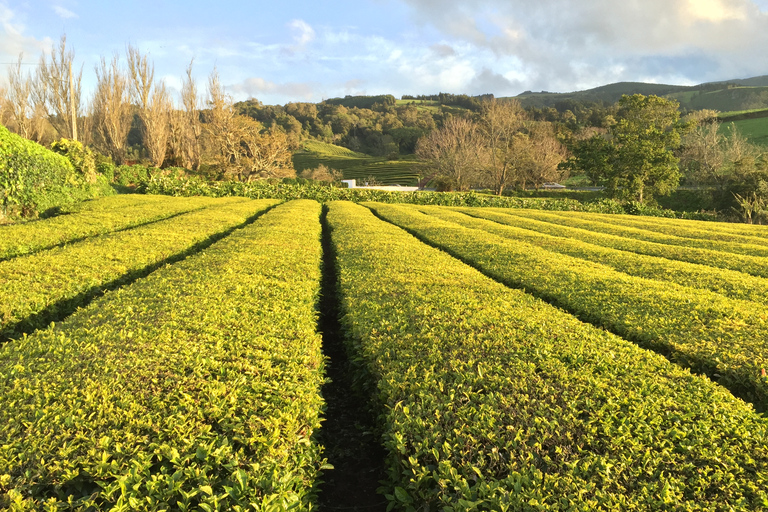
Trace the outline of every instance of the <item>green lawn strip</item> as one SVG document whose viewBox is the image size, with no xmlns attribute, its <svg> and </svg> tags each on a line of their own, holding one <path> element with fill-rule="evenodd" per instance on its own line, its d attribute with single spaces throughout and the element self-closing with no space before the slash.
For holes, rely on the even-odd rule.
<svg viewBox="0 0 768 512">
<path fill-rule="evenodd" d="M 98 299 L 63 322 L 0 348 L 0 508 L 16 510 L 311 510 L 316 477 L 323 461 L 312 436 L 319 423 L 324 366 L 315 308 L 320 284 L 320 205 L 309 200 L 278 206 L 254 222 L 195 255 Z"/>
<path fill-rule="evenodd" d="M 556 236 L 503 224 L 506 215 L 475 209 L 450 209 L 442 207 L 419 206 L 415 208 L 432 216 L 467 227 L 486 231 L 505 238 L 523 241 L 550 251 L 601 264 L 630 275 L 667 282 L 671 282 L 684 286 L 710 290 L 731 298 L 757 302 L 768 306 L 768 279 L 720 268 L 651 256 L 609 248 L 562 236 Z M 500 222 L 494 222 L 495 218 L 500 218 Z"/>
<path fill-rule="evenodd" d="M 749 234 L 735 232 L 729 229 L 732 224 L 710 222 L 706 223 L 693 224 L 694 221 L 675 219 L 664 219 L 659 223 L 661 219 L 622 215 L 590 214 L 582 214 L 584 219 L 596 220 L 602 223 L 625 226 L 679 237 L 708 240 L 713 241 L 732 242 L 749 245 L 768 246 L 768 231 L 762 231 L 755 229 Z M 578 215 L 572 212 L 563 212 L 562 216 L 577 217 Z M 752 226 L 756 228 L 762 226 Z"/>
<path fill-rule="evenodd" d="M 328 218 L 338 266 L 343 325 L 352 357 L 364 371 L 381 406 L 381 425 L 391 467 L 390 500 L 402 510 L 573 510 L 761 510 L 768 505 L 768 425 L 751 408 L 715 384 L 607 332 L 587 324 L 519 290 L 510 289 L 440 251 L 425 245 L 399 228 L 379 220 L 362 207 L 348 203 L 330 203 Z"/>
<path fill-rule="evenodd" d="M 278 202 L 274 200 L 226 202 L 222 204 L 131 229 L 91 238 L 79 242 L 0 262 L 0 340 L 42 327 L 51 321 L 60 319 L 104 289 L 111 288 L 146 274 L 163 263 L 180 259 L 244 223 Z"/>
<path fill-rule="evenodd" d="M 523 289 L 574 314 L 580 318 L 668 356 L 675 363 L 712 377 L 740 397 L 754 404 L 760 410 L 768 410 L 768 380 L 761 376 L 761 370 L 768 367 L 768 315 L 764 306 L 757 303 L 730 299 L 713 292 L 627 275 L 607 266 L 552 252 L 519 240 L 511 240 L 481 230 L 468 228 L 428 216 L 407 206 L 367 203 L 379 216 L 416 234 L 424 240 L 475 266 L 487 275 L 507 285 Z"/>
<path fill-rule="evenodd" d="M 566 225 L 571 219 L 543 212 L 535 212 L 531 210 L 487 209 L 478 208 L 466 213 L 488 219 L 492 215 L 494 221 L 547 234 L 580 240 L 593 244 L 635 253 L 732 270 L 760 277 L 768 278 L 768 264 L 764 258 L 736 254 L 691 247 L 650 242 L 592 231 L 588 229 Z"/>
<path fill-rule="evenodd" d="M 748 256 L 762 258 L 762 265 L 768 266 L 768 248 L 764 245 L 748 244 L 705 239 L 686 238 L 613 223 L 607 222 L 601 219 L 587 215 L 561 215 L 557 213 L 550 214 L 546 213 L 539 216 L 538 212 L 532 217 L 569 226 L 630 239 L 667 245 L 674 245 L 728 253 Z M 519 215 L 527 216 L 532 212 L 523 210 Z"/>
<path fill-rule="evenodd" d="M 216 204 L 211 198 L 179 198 L 163 196 L 116 195 L 87 202 L 91 204 L 81 206 L 64 215 L 22 224 L 4 226 L 0 227 L 0 260 L 6 259 L 47 249 L 61 244 L 74 242 L 89 237 L 132 227 L 164 219 L 178 214 L 200 209 Z"/>
</svg>

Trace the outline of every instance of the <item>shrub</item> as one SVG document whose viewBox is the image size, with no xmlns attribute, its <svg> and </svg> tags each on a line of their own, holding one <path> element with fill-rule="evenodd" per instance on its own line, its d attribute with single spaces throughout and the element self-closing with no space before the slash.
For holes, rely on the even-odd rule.
<svg viewBox="0 0 768 512">
<path fill-rule="evenodd" d="M 89 184 L 75 168 L 68 158 L 12 133 L 5 126 L 0 126 L 0 216 L 36 216 L 48 210 L 85 199 L 112 193 L 106 180 L 97 180 Z"/>
<path fill-rule="evenodd" d="M 72 164 L 76 172 L 79 172 L 79 177 L 88 183 L 96 183 L 97 170 L 95 156 L 92 150 L 78 141 L 66 139 L 61 139 L 52 143 L 51 148 L 54 152 L 65 156 Z"/>
</svg>

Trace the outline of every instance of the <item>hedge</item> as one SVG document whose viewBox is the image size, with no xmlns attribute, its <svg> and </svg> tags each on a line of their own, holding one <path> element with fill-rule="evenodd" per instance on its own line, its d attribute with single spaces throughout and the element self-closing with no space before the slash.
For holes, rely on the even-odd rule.
<svg viewBox="0 0 768 512">
<path fill-rule="evenodd" d="M 327 215 L 336 256 L 348 348 L 378 400 L 384 443 L 389 453 L 390 481 L 387 487 L 392 507 L 403 510 L 484 511 L 548 510 L 559 511 L 764 510 L 768 505 L 768 430 L 765 420 L 722 388 L 620 338 L 589 325 L 518 290 L 508 289 L 441 251 L 428 247 L 398 228 L 379 220 L 359 205 L 332 202 Z"/>
<path fill-rule="evenodd" d="M 496 209 L 496 213 L 506 214 L 506 219 L 499 217 L 493 220 L 510 225 L 553 235 L 581 240 L 589 243 L 635 253 L 732 270 L 761 277 L 768 278 L 768 259 L 761 257 L 730 253 L 708 249 L 678 245 L 672 245 L 629 238 L 590 230 L 585 222 L 577 222 L 582 227 L 568 226 L 574 220 L 544 212 L 529 210 L 506 210 Z"/>
<path fill-rule="evenodd" d="M 509 222 L 510 216 L 485 209 L 455 209 L 451 210 L 441 207 L 420 207 L 419 210 L 432 216 L 467 227 L 483 230 L 510 239 L 520 240 L 543 248 L 550 251 L 563 254 L 608 266 L 620 272 L 635 276 L 697 288 L 710 290 L 731 298 L 752 301 L 768 305 L 768 279 L 762 278 L 731 270 L 640 254 L 597 245 L 580 240 L 538 232 L 531 229 L 528 225 L 534 221 L 523 221 L 510 226 Z"/>
<path fill-rule="evenodd" d="M 35 216 L 48 210 L 89 198 L 114 193 L 105 179 L 100 178 L 93 184 L 88 183 L 85 178 L 79 175 L 67 158 L 10 132 L 6 127 L 0 125 L 0 217 Z"/>
<path fill-rule="evenodd" d="M 322 202 L 345 200 L 356 202 L 371 201 L 392 203 L 430 204 L 448 206 L 473 206 L 515 208 L 533 208 L 557 211 L 585 211 L 607 213 L 629 213 L 639 215 L 645 215 L 693 218 L 705 220 L 714 220 L 715 216 L 707 214 L 686 213 L 647 207 L 640 208 L 634 203 L 623 205 L 614 201 L 581 202 L 569 199 L 502 197 L 472 192 L 460 193 L 449 193 L 424 191 L 406 192 L 396 192 L 356 188 L 352 189 L 318 185 L 299 185 L 286 183 L 260 182 L 247 183 L 230 181 L 226 182 L 206 181 L 197 177 L 183 177 L 172 174 L 154 173 L 138 186 L 137 191 L 145 193 L 178 196 L 208 196 L 212 197 L 241 196 L 255 199 L 272 198 L 284 200 L 299 199 L 310 199 Z"/>
<path fill-rule="evenodd" d="M 63 322 L 0 347 L 0 508 L 16 510 L 192 510 L 273 511 L 313 509 L 316 476 L 324 461 L 312 434 L 319 426 L 323 365 L 315 309 L 319 291 L 321 258 L 319 204 L 304 202 L 280 206 L 198 254 L 100 298 Z"/>
<path fill-rule="evenodd" d="M 696 372 L 708 375 L 740 397 L 751 402 L 761 411 L 768 411 L 768 380 L 762 376 L 762 369 L 768 368 L 768 315 L 763 305 L 752 302 L 730 299 L 713 292 L 623 274 L 607 266 L 551 252 L 522 241 L 507 239 L 482 230 L 472 229 L 425 215 L 410 206 L 368 203 L 369 207 L 383 218 L 412 232 L 429 243 L 446 250 L 507 285 L 524 289 L 576 315 L 581 319 L 607 329 L 627 339 L 667 355 L 673 361 Z"/>
<path fill-rule="evenodd" d="M 0 260 L 6 259 L 43 250 L 65 243 L 70 243 L 101 234 L 134 227 L 212 205 L 216 200 L 209 198 L 190 198 L 180 199 L 163 196 L 137 195 L 115 195 L 77 204 L 64 209 L 61 215 L 29 222 L 0 226 Z"/>
<path fill-rule="evenodd" d="M 58 320 L 105 289 L 114 287 L 139 277 L 167 262 L 179 259 L 227 233 L 275 204 L 273 200 L 247 201 L 228 199 L 222 204 L 155 223 L 92 238 L 73 244 L 55 248 L 30 255 L 0 262 L 0 341 L 45 326 L 51 321 Z"/>
</svg>

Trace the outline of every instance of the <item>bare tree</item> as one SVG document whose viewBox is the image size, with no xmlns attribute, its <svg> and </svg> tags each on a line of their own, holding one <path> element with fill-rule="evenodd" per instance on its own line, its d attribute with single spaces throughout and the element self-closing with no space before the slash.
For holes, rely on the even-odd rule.
<svg viewBox="0 0 768 512">
<path fill-rule="evenodd" d="M 44 53 L 41 57 L 34 86 L 35 103 L 43 107 L 50 122 L 61 137 L 74 140 L 78 139 L 77 119 L 80 114 L 82 69 L 75 75 L 73 71 L 74 51 L 66 49 L 66 35 L 62 35 L 58 47 L 53 49 L 49 60 Z"/>
<path fill-rule="evenodd" d="M 512 183 L 519 171 L 516 165 L 515 144 L 515 137 L 522 127 L 523 123 L 527 116 L 520 103 L 516 100 L 501 101 L 494 99 L 484 103 L 480 119 L 480 127 L 487 150 L 487 163 L 488 177 L 495 194 L 502 195 L 504 188 Z"/>
<path fill-rule="evenodd" d="M 749 156 L 755 156 L 755 149 L 737 129 L 732 125 L 730 135 L 725 135 L 719 122 L 707 122 L 699 125 L 683 137 L 680 158 L 680 165 L 689 179 L 694 182 L 713 185 L 722 191 L 726 188 L 736 163 Z"/>
<path fill-rule="evenodd" d="M 265 130 L 262 124 L 246 116 L 238 115 L 230 97 L 224 90 L 219 78 L 218 72 L 214 69 L 209 77 L 208 88 L 209 96 L 205 127 L 206 139 L 210 157 L 228 178 L 249 182 L 254 179 L 265 178 L 290 177 L 295 175 L 292 163 L 290 145 L 287 136 L 281 129 Z"/>
<path fill-rule="evenodd" d="M 432 132 L 419 140 L 417 144 L 416 153 L 421 159 L 426 160 L 437 175 L 453 180 L 459 190 L 468 190 L 470 186 L 476 183 L 481 175 L 481 170 L 487 166 L 487 154 L 482 134 L 475 123 L 465 118 L 453 117 L 445 121 L 441 129 Z"/>
<path fill-rule="evenodd" d="M 148 61 L 148 56 L 140 53 L 138 49 L 129 45 L 127 52 L 128 67 L 130 74 L 130 84 L 131 96 L 138 109 L 139 118 L 141 123 L 141 131 L 144 144 L 154 165 L 160 167 L 165 159 L 170 128 L 170 116 L 172 108 L 170 97 L 163 82 L 154 83 L 154 65 Z"/>
<path fill-rule="evenodd" d="M 566 176 L 566 172 L 559 168 L 559 164 L 564 161 L 567 155 L 567 151 L 565 147 L 557 138 L 552 124 L 548 122 L 534 122 L 528 125 L 527 134 L 527 160 L 523 165 L 526 180 L 530 181 L 537 190 L 545 183 L 559 181 Z"/>
<path fill-rule="evenodd" d="M 183 142 L 180 147 L 180 153 L 184 162 L 185 167 L 193 170 L 198 168 L 201 160 L 201 148 L 202 128 L 200 120 L 200 101 L 196 83 L 192 75 L 193 65 L 194 61 L 191 61 L 186 70 L 186 76 L 183 81 L 181 94 L 182 108 L 181 124 L 179 131 L 179 140 Z"/>
<path fill-rule="evenodd" d="M 97 84 L 93 102 L 94 119 L 97 137 L 97 144 L 108 154 L 112 157 L 116 164 L 120 164 L 124 161 L 127 143 L 127 136 L 132 122 L 130 99 L 129 80 L 125 72 L 120 68 L 119 57 L 116 53 L 109 64 L 103 56 L 100 65 L 96 67 Z"/>
<path fill-rule="evenodd" d="M 32 91 L 33 83 L 32 78 L 28 73 L 25 77 L 22 73 L 22 67 L 23 55 L 20 54 L 16 65 L 10 68 L 8 76 L 7 105 L 10 120 L 14 125 L 15 131 L 21 136 L 28 139 L 31 139 L 34 110 L 34 106 L 32 100 Z"/>
</svg>

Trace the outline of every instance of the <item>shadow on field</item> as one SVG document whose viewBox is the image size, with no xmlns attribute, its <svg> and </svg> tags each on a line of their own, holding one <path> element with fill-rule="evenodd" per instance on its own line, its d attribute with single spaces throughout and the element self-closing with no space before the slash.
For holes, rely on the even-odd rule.
<svg viewBox="0 0 768 512">
<path fill-rule="evenodd" d="M 386 454 L 375 431 L 375 418 L 368 405 L 369 401 L 353 377 L 354 373 L 347 355 L 339 322 L 339 305 L 336 293 L 337 277 L 335 258 L 330 241 L 330 234 L 325 217 L 327 211 L 324 207 L 321 220 L 323 225 L 323 279 L 321 293 L 319 328 L 323 337 L 323 351 L 326 358 L 326 371 L 329 381 L 322 387 L 322 394 L 326 402 L 325 419 L 318 433 L 318 439 L 325 448 L 324 454 L 334 469 L 324 471 L 319 489 L 318 505 L 321 511 L 339 511 L 359 512 L 386 511 L 387 499 L 376 492 L 386 478 L 385 465 Z"/>
</svg>

